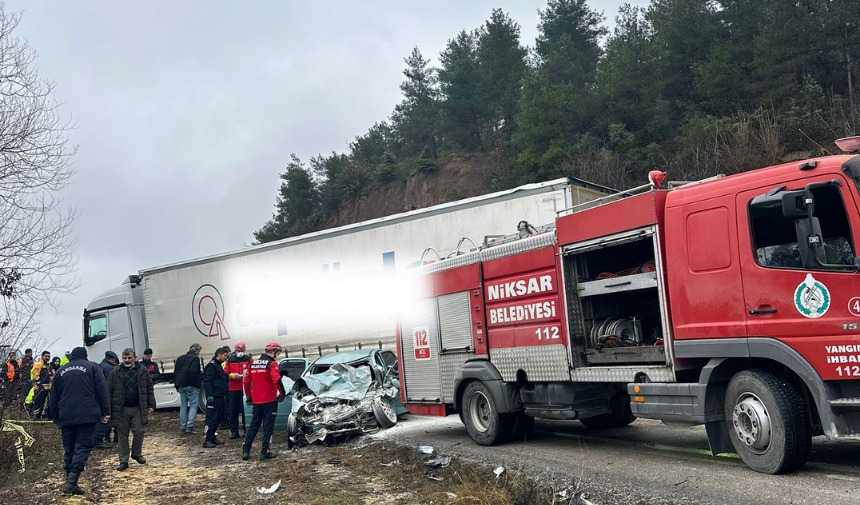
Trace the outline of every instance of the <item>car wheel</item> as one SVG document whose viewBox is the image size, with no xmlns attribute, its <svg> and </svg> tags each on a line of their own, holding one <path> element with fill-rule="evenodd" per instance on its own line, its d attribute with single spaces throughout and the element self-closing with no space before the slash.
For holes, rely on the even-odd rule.
<svg viewBox="0 0 860 505">
<path fill-rule="evenodd" d="M 804 465 L 811 449 L 811 429 L 806 404 L 795 387 L 783 378 L 765 370 L 749 370 L 740 372 L 731 379 L 727 388 L 725 400 L 725 416 L 732 443 L 740 458 L 753 470 L 769 474 L 788 473 Z"/>
<path fill-rule="evenodd" d="M 287 428 L 287 448 L 290 449 L 295 445 L 298 440 L 300 432 L 299 421 L 298 416 L 294 413 L 290 413 L 288 417 Z"/>
<path fill-rule="evenodd" d="M 382 397 L 376 397 L 372 402 L 372 408 L 375 419 L 376 418 L 377 422 L 381 428 L 386 429 L 394 426 L 397 422 L 397 415 L 392 406 L 390 401 Z"/>
<path fill-rule="evenodd" d="M 468 384 L 463 395 L 463 420 L 469 435 L 478 445 L 489 446 L 504 442 L 511 432 L 514 426 L 515 418 L 512 414 L 500 414 L 487 387 L 483 383 L 476 381 Z"/>
</svg>

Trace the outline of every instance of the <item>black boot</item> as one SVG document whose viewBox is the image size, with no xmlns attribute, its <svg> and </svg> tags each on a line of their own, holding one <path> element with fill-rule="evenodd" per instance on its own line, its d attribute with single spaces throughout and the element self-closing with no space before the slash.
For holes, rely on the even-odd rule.
<svg viewBox="0 0 860 505">
<path fill-rule="evenodd" d="M 85 494 L 84 490 L 78 486 L 78 480 L 81 473 L 76 471 L 72 471 L 68 473 L 66 481 L 62 487 L 62 491 L 64 494 L 81 495 Z"/>
</svg>

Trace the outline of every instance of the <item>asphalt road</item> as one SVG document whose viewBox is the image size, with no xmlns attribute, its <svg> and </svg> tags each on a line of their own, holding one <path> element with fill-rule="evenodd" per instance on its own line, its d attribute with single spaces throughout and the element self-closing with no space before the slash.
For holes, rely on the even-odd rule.
<svg viewBox="0 0 860 505">
<path fill-rule="evenodd" d="M 675 427 L 649 420 L 638 420 L 626 428 L 596 431 L 588 429 L 578 422 L 536 421 L 533 436 L 527 441 L 492 447 L 481 447 L 472 442 L 458 417 L 436 418 L 407 415 L 402 417 L 397 426 L 373 435 L 407 445 L 431 445 L 440 453 L 521 471 L 558 488 L 582 491 L 594 505 L 637 504 L 820 504 L 825 505 L 860 504 L 860 441 L 831 442 L 819 437 L 814 440 L 810 460 L 804 468 L 792 474 L 775 476 L 761 474 L 751 471 L 736 457 L 710 455 L 703 427 Z"/>
</svg>

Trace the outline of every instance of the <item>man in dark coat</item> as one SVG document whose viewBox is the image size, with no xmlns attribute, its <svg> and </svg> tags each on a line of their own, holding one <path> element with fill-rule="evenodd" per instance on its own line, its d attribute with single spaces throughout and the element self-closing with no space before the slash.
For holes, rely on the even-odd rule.
<svg viewBox="0 0 860 505">
<path fill-rule="evenodd" d="M 66 494 L 85 494 L 78 484 L 78 480 L 87 462 L 95 440 L 95 430 L 97 425 L 107 423 L 110 417 L 110 403 L 106 383 L 98 365 L 87 360 L 86 350 L 82 347 L 76 347 L 72 352 L 68 363 L 57 370 L 52 383 L 50 399 L 54 415 L 54 422 L 60 426 L 64 451 L 64 467 L 67 473 L 67 479 L 61 490 Z"/>
<path fill-rule="evenodd" d="M 148 416 L 154 412 L 155 400 L 152 378 L 149 372 L 136 361 L 134 349 L 128 348 L 122 352 L 122 365 L 114 368 L 107 381 L 108 388 L 111 399 L 111 422 L 117 429 L 119 440 L 118 446 L 119 464 L 115 470 L 122 471 L 128 469 L 129 456 L 140 464 L 146 464 L 146 460 L 142 454 L 145 426 L 148 422 Z M 130 452 L 128 440 L 130 431 L 134 435 Z"/>
<path fill-rule="evenodd" d="M 228 378 L 224 371 L 222 364 L 226 359 L 230 348 L 218 348 L 213 358 L 205 367 L 203 377 L 203 384 L 207 402 L 206 419 L 206 425 L 204 429 L 204 448 L 211 448 L 223 443 L 216 438 L 216 432 L 223 414 L 228 387 Z"/>
<path fill-rule="evenodd" d="M 113 448 L 110 435 L 111 427 L 109 424 L 98 425 L 96 432 L 96 448 L 101 449 L 109 449 Z M 105 380 L 106 380 L 119 362 L 119 358 L 115 352 L 109 350 L 105 352 L 104 358 L 99 364 Z"/>
<path fill-rule="evenodd" d="M 190 346 L 189 351 L 176 359 L 174 371 L 174 385 L 180 395 L 180 411 L 179 415 L 180 431 L 186 433 L 194 433 L 194 421 L 197 412 L 200 388 L 202 384 L 202 369 L 199 355 L 202 348 L 199 344 L 195 343 Z"/>
<path fill-rule="evenodd" d="M 142 367 L 148 370 L 152 378 L 153 383 L 158 382 L 161 377 L 160 370 L 158 364 L 150 359 L 152 358 L 153 350 L 150 348 L 146 348 L 143 353 L 143 357 L 139 362 Z"/>
</svg>

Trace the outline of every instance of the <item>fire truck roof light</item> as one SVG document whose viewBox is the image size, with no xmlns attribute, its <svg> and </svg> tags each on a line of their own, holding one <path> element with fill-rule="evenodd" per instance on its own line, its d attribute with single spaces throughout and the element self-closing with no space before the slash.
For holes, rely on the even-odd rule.
<svg viewBox="0 0 860 505">
<path fill-rule="evenodd" d="M 839 139 L 835 141 L 836 145 L 843 151 L 850 153 L 860 151 L 860 136 L 854 136 L 852 137 L 847 137 Z"/>
</svg>

